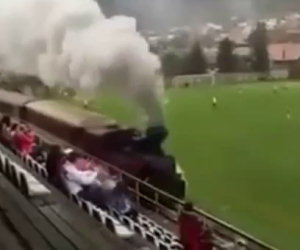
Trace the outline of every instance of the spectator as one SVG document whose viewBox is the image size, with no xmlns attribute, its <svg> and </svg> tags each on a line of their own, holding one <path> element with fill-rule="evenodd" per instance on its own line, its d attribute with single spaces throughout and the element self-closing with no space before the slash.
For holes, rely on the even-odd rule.
<svg viewBox="0 0 300 250">
<path fill-rule="evenodd" d="M 200 249 L 203 250 L 212 250 L 214 246 L 213 243 L 213 234 L 209 226 L 202 222 L 201 225 L 199 241 L 200 239 Z"/>
<path fill-rule="evenodd" d="M 13 123 L 10 127 L 10 130 L 9 128 L 11 138 L 13 138 L 15 135 L 18 129 L 18 124 L 17 123 Z"/>
<path fill-rule="evenodd" d="M 46 162 L 46 167 L 48 174 L 48 178 L 49 182 L 56 184 L 58 184 L 58 183 L 60 179 L 60 173 L 59 169 L 62 164 L 63 159 L 63 155 L 59 146 L 57 145 L 51 145 L 50 148 Z"/>
<path fill-rule="evenodd" d="M 137 210 L 134 204 L 128 194 L 126 185 L 122 182 L 120 181 L 117 185 L 115 189 L 114 189 L 110 198 L 111 198 L 108 203 L 108 207 L 112 208 L 119 212 L 120 214 L 128 216 L 132 218 L 132 219 L 136 219 L 136 218 L 138 214 Z"/>
<path fill-rule="evenodd" d="M 107 208 L 105 205 L 109 195 L 110 195 L 110 190 L 106 190 L 101 187 L 101 183 L 97 178 L 99 170 L 95 168 L 91 169 L 89 166 L 85 169 L 81 165 L 79 170 L 76 165 L 76 161 L 78 160 L 78 156 L 74 153 L 70 153 L 67 159 L 63 166 L 62 173 L 62 179 L 69 193 L 80 196 L 84 199 L 89 201 L 98 206 L 103 208 Z"/>
<path fill-rule="evenodd" d="M 200 242 L 201 226 L 198 220 L 198 216 L 193 212 L 193 204 L 189 202 L 187 202 L 184 206 L 182 211 L 179 217 L 179 231 L 180 239 L 183 245 L 185 250 L 202 250 L 200 247 Z"/>
<path fill-rule="evenodd" d="M 19 150 L 24 154 L 31 154 L 32 151 L 34 146 L 35 139 L 35 135 L 33 131 L 27 126 L 21 126 L 19 131 L 20 132 L 16 133 L 17 137 L 17 141 L 19 146 Z"/>
<path fill-rule="evenodd" d="M 40 139 L 41 138 L 36 137 L 35 144 L 35 145 L 31 154 L 32 158 L 33 158 L 40 164 L 46 164 L 47 159 L 47 155 L 46 146 Z"/>
<path fill-rule="evenodd" d="M 77 195 L 103 209 L 109 209 L 113 208 L 121 214 L 124 214 L 133 217 L 137 214 L 133 205 L 122 184 L 118 185 L 110 176 L 107 176 L 105 172 L 102 177 L 102 168 L 94 164 L 93 161 L 88 160 L 74 153 L 70 153 L 67 159 L 63 166 L 62 178 L 67 190 L 72 194 Z"/>
<path fill-rule="evenodd" d="M 4 115 L 1 120 L 0 123 L 1 129 L 0 127 L 1 131 L 1 141 L 4 145 L 9 146 L 9 139 L 8 137 L 9 135 L 7 131 L 7 128 L 9 128 L 11 124 L 11 120 L 9 116 L 5 115 Z"/>
<path fill-rule="evenodd" d="M 11 120 L 9 116 L 5 115 L 4 115 L 1 120 L 0 123 L 1 129 L 3 129 L 5 127 L 10 127 L 11 123 Z"/>
</svg>

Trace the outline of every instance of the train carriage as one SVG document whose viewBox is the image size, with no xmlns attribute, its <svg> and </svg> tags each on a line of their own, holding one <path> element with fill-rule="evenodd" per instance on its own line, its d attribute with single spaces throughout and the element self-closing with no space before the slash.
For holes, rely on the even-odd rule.
<svg viewBox="0 0 300 250">
<path fill-rule="evenodd" d="M 17 117 L 53 135 L 90 154 L 103 160 L 140 179 L 147 180 L 152 184 L 174 195 L 179 198 L 184 198 L 185 192 L 185 182 L 180 175 L 176 173 L 174 158 L 166 155 L 160 148 L 162 143 L 166 136 L 165 129 L 150 128 L 146 134 L 133 128 L 122 127 L 113 120 L 105 116 L 76 107 L 59 101 L 51 100 L 38 100 L 18 93 L 14 93 L 2 90 L 0 93 L 0 112 Z"/>
<path fill-rule="evenodd" d="M 11 92 L 3 90 L 0 89 L 0 113 L 14 116 L 19 117 L 22 110 L 25 106 L 28 103 L 34 100 L 36 98 L 27 96 L 16 92 Z"/>
</svg>

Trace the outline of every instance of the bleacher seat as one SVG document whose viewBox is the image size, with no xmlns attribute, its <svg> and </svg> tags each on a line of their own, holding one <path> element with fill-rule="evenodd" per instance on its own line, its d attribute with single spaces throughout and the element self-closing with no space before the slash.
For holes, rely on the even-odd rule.
<svg viewBox="0 0 300 250">
<path fill-rule="evenodd" d="M 29 158 L 27 158 L 27 164 L 30 169 L 33 169 L 33 163 L 31 159 Z"/>
<path fill-rule="evenodd" d="M 128 228 L 126 227 L 118 221 L 114 219 L 113 219 L 115 227 L 116 233 L 118 236 L 125 239 L 130 238 L 134 235 L 134 232 Z"/>
<path fill-rule="evenodd" d="M 120 221 L 120 215 L 116 210 L 112 209 L 111 212 L 113 217 L 119 221 Z"/>
<path fill-rule="evenodd" d="M 2 156 L 0 159 L 0 172 L 3 173 L 4 173 L 4 165 L 2 160 Z"/>
<path fill-rule="evenodd" d="M 15 164 L 16 172 L 19 174 L 23 174 L 25 177 L 27 181 L 29 189 L 29 196 L 34 197 L 32 196 L 37 196 L 50 194 L 50 190 L 49 190 L 42 184 L 33 176 L 22 167 L 17 164 Z"/>
<path fill-rule="evenodd" d="M 9 162 L 7 158 L 5 156 L 4 165 L 4 172 L 3 170 L 4 175 L 8 176 L 9 166 Z"/>
<path fill-rule="evenodd" d="M 167 244 L 160 242 L 159 245 L 159 250 L 169 250 L 169 248 Z"/>
<path fill-rule="evenodd" d="M 22 172 L 20 175 L 20 180 L 19 187 L 21 191 L 23 194 L 24 195 L 27 197 L 29 197 L 29 187 L 25 176 Z"/>
<path fill-rule="evenodd" d="M 81 203 L 80 198 L 76 195 L 72 194 L 71 197 L 72 200 L 75 204 L 76 202 L 76 206 L 77 204 L 80 208 L 81 207 Z"/>
<path fill-rule="evenodd" d="M 163 239 L 163 241 L 169 244 L 172 242 L 172 239 L 168 238 L 170 237 L 165 236 Z"/>
<path fill-rule="evenodd" d="M 148 223 L 150 219 L 142 214 L 139 214 L 137 220 L 138 218 L 139 223 L 142 223 L 140 224 L 144 223 Z"/>
<path fill-rule="evenodd" d="M 137 234 L 142 235 L 143 235 L 143 231 L 140 225 L 136 223 L 134 225 L 134 230 Z"/>
<path fill-rule="evenodd" d="M 164 229 L 159 226 L 155 228 L 157 229 L 156 230 L 162 234 L 164 234 Z"/>
<path fill-rule="evenodd" d="M 9 180 L 12 181 L 12 166 L 10 162 L 9 162 L 6 168 L 6 175 Z"/>
<path fill-rule="evenodd" d="M 133 224 L 132 220 L 128 217 L 126 216 L 122 216 L 121 222 L 122 220 L 123 224 L 131 229 L 133 228 Z"/>
<path fill-rule="evenodd" d="M 184 250 L 183 246 L 180 244 L 171 244 L 170 249 L 173 250 Z"/>
<path fill-rule="evenodd" d="M 35 172 L 40 174 L 40 169 L 38 165 L 38 164 L 33 162 L 33 168 Z"/>
<path fill-rule="evenodd" d="M 70 194 L 70 198 L 73 202 L 77 204 L 78 203 L 77 200 L 78 202 L 78 197 L 74 194 Z"/>
<path fill-rule="evenodd" d="M 158 238 L 158 239 L 162 239 L 163 237 L 162 238 L 162 233 L 155 228 L 153 231 L 154 236 Z"/>
<path fill-rule="evenodd" d="M 145 222 L 140 225 L 147 231 L 151 230 L 150 229 L 150 227 L 148 223 Z"/>
<path fill-rule="evenodd" d="M 180 239 L 177 237 L 173 237 L 173 242 L 180 243 Z"/>
<path fill-rule="evenodd" d="M 166 232 L 164 233 L 166 237 L 170 238 L 171 239 L 175 238 L 174 237 L 174 235 L 169 232 L 164 231 Z"/>
<path fill-rule="evenodd" d="M 155 245 L 156 243 L 156 239 L 155 238 L 151 233 L 147 232 L 146 235 L 146 239 L 150 242 Z"/>
<path fill-rule="evenodd" d="M 15 165 L 13 165 L 11 171 L 11 179 L 13 184 L 17 187 L 18 187 L 19 182 L 17 173 Z"/>
<path fill-rule="evenodd" d="M 45 179 L 49 178 L 48 177 L 48 175 L 46 169 L 43 168 L 41 171 L 41 176 Z"/>
<path fill-rule="evenodd" d="M 90 210 L 88 202 L 83 200 L 81 203 L 81 206 L 83 210 L 89 214 L 91 213 Z"/>
<path fill-rule="evenodd" d="M 92 212 L 92 216 L 98 221 L 103 224 L 104 224 L 104 220 L 102 218 L 100 211 L 97 209 L 93 209 Z"/>
<path fill-rule="evenodd" d="M 116 233 L 115 227 L 113 222 L 112 218 L 111 218 L 107 216 L 105 219 L 105 224 L 106 226 L 111 232 Z"/>
</svg>

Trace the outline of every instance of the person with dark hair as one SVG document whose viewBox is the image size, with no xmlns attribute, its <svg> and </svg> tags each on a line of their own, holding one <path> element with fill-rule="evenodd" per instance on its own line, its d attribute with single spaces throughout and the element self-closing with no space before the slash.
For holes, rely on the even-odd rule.
<svg viewBox="0 0 300 250">
<path fill-rule="evenodd" d="M 33 150 L 31 154 L 32 158 L 36 161 L 41 164 L 46 164 L 47 160 L 47 156 L 46 145 L 37 137 L 35 141 L 35 145 Z"/>
<path fill-rule="evenodd" d="M 11 120 L 9 116 L 5 115 L 4 115 L 1 120 L 0 122 L 1 136 L 1 141 L 4 145 L 9 146 L 10 146 L 9 143 L 10 145 L 9 137 L 8 128 L 9 128 L 11 124 Z"/>
<path fill-rule="evenodd" d="M 31 153 L 34 147 L 35 139 L 36 136 L 35 135 L 34 131 L 28 126 L 24 125 L 20 125 L 19 127 L 19 131 L 16 132 L 17 146 L 19 150 L 20 150 L 22 154 L 26 155 Z"/>
<path fill-rule="evenodd" d="M 12 123 L 10 127 L 10 132 L 12 133 L 16 132 L 16 131 L 18 128 L 18 124 L 16 123 Z"/>
<path fill-rule="evenodd" d="M 135 220 L 138 214 L 136 207 L 129 194 L 127 191 L 127 187 L 125 183 L 121 181 L 119 181 L 113 191 L 108 202 L 108 207 L 114 209 L 121 214 L 124 215 L 128 216 Z"/>
<path fill-rule="evenodd" d="M 59 169 L 62 163 L 63 157 L 60 146 L 56 145 L 52 145 L 50 148 L 46 162 L 46 167 L 48 174 L 48 178 L 49 182 L 54 183 L 56 183 L 60 177 L 60 173 Z"/>
<path fill-rule="evenodd" d="M 10 127 L 11 124 L 11 120 L 9 116 L 5 115 L 4 115 L 1 120 L 0 122 L 1 128 L 2 130 L 3 126 Z"/>
</svg>

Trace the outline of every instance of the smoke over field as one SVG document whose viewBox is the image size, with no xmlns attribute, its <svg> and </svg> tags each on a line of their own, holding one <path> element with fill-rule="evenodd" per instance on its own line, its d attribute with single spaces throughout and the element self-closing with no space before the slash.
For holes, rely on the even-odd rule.
<svg viewBox="0 0 300 250">
<path fill-rule="evenodd" d="M 162 93 L 163 85 L 159 75 L 160 65 L 159 59 L 149 51 L 149 47 L 147 43 L 136 30 L 136 19 L 124 16 L 105 17 L 95 0 L 0 0 L 0 67 L 1 71 L 37 76 L 48 86 L 65 86 L 91 93 L 103 87 L 111 87 L 120 91 L 136 101 L 145 109 L 149 116 L 150 122 L 153 126 L 162 123 L 162 116 L 160 106 L 160 97 Z"/>
</svg>

